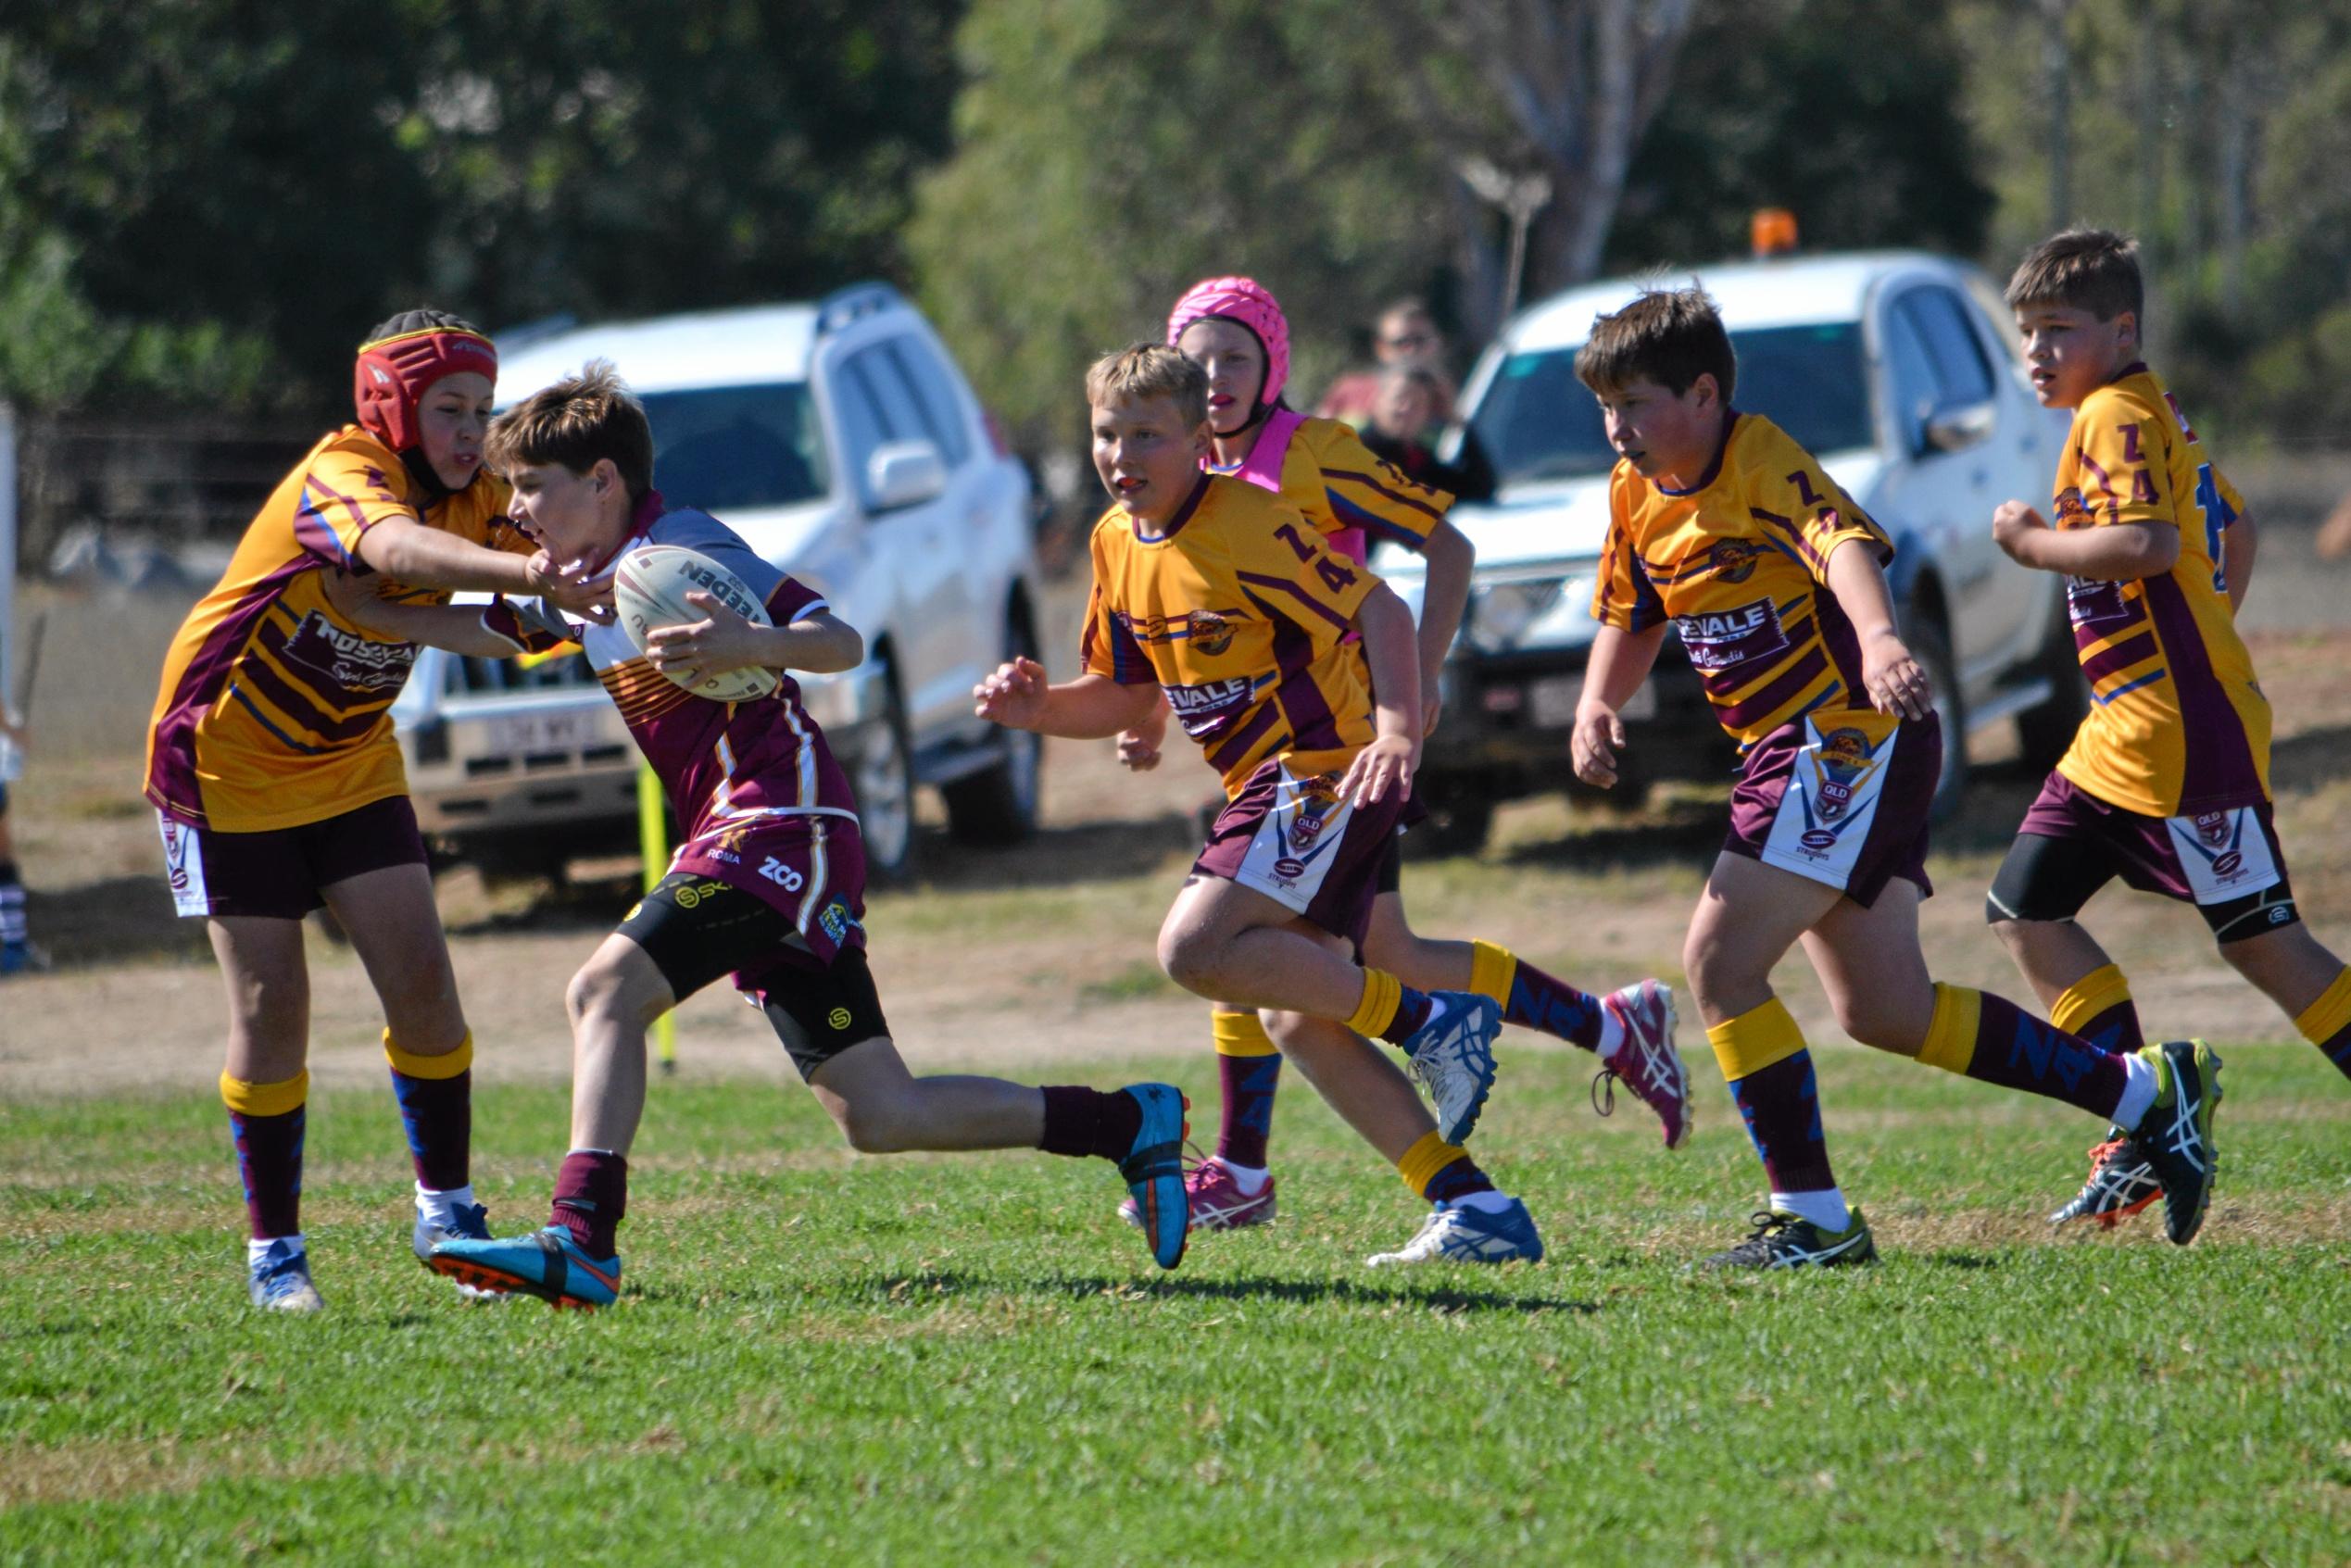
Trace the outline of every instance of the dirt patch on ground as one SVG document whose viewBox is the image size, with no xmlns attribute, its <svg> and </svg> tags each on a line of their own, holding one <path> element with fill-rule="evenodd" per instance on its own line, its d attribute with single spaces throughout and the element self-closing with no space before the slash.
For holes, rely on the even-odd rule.
<svg viewBox="0 0 2351 1568">
<path fill-rule="evenodd" d="M 1196 811 L 1215 795 L 1213 777 L 1188 755 L 1141 776 L 1118 769 L 1104 745 L 1053 742 L 1048 749 L 1043 831 L 1032 844 L 998 853 L 953 849 L 934 820 L 926 829 L 923 884 L 872 899 L 874 965 L 896 1035 L 917 1064 L 1026 1071 L 1065 1060 L 1188 1050 L 1205 1041 L 1204 1008 L 1158 976 L 1150 938 L 1197 843 Z M 174 920 L 161 885 L 152 818 L 139 799 L 138 757 L 92 737 L 139 734 L 145 693 L 89 681 L 51 708 L 55 734 L 17 792 L 14 822 L 36 936 L 63 959 L 58 971 L 0 984 L 0 1098 L 136 1089 L 209 1094 L 220 1062 L 220 986 L 198 922 Z M 1557 798 L 1507 808 L 1483 857 L 1416 866 L 1410 878 L 1416 925 L 1430 935 L 1487 936 L 1596 990 L 1650 972 L 1678 973 L 1682 927 L 1721 829 L 1721 798 L 1702 789 L 1627 817 L 1572 811 Z M 2251 643 L 2279 719 L 2274 767 L 2282 831 L 2305 911 L 2318 931 L 2351 943 L 2351 571 L 2316 562 L 2312 528 L 2266 533 Z M 571 1065 L 561 986 L 632 898 L 624 862 L 611 880 L 489 886 L 463 869 L 442 879 L 443 909 L 485 1079 L 562 1078 Z M 2152 1028 L 2232 1038 L 2287 1036 L 2287 1024 L 2219 962 L 2191 910 L 2112 890 L 2085 917 L 2126 963 Z M 1925 937 L 1939 975 L 2016 994 L 2017 978 L 1981 925 L 1980 893 L 2039 782 L 2007 762 L 1979 769 L 1967 811 L 1938 834 L 1941 897 L 1925 907 Z M 380 1014 L 352 954 L 313 935 L 312 1070 L 323 1082 L 381 1081 Z M 796 1081 L 764 1022 L 723 985 L 692 999 L 677 1014 L 678 1060 L 686 1074 Z M 105 663 L 145 683 L 176 615 L 135 614 L 122 621 Z M 1781 973 L 1791 1003 L 1809 1031 L 1834 1037 L 1817 986 L 1800 960 Z M 107 634 L 98 617 L 57 615 L 49 659 L 80 670 L 70 642 Z"/>
</svg>

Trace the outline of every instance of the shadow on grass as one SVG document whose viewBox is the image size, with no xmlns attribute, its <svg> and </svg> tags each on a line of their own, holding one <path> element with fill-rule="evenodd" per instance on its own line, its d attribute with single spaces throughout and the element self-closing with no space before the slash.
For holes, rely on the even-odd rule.
<svg viewBox="0 0 2351 1568">
<path fill-rule="evenodd" d="M 885 1297 L 918 1300 L 939 1292 L 1008 1294 L 1014 1290 L 1080 1298 L 1106 1295 L 1126 1298 L 1187 1298 L 1218 1300 L 1404 1307 L 1446 1311 L 1549 1312 L 1598 1313 L 1600 1303 L 1543 1297 L 1524 1297 L 1439 1286 L 1422 1289 L 1377 1287 L 1344 1279 L 1324 1280 L 1267 1278 L 1214 1279 L 1169 1274 L 1157 1276 L 1053 1275 L 1036 1278 L 1011 1286 L 997 1281 L 949 1273 L 895 1278 L 880 1283 Z"/>
</svg>

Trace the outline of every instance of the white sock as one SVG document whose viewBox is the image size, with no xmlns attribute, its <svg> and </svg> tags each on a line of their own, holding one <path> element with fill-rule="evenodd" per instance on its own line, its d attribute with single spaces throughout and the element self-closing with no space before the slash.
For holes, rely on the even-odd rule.
<svg viewBox="0 0 2351 1568">
<path fill-rule="evenodd" d="M 1601 1009 L 1602 1020 L 1597 1054 L 1602 1062 L 1609 1061 L 1626 1041 L 1626 1029 L 1616 1010 L 1604 1005 Z"/>
<path fill-rule="evenodd" d="M 2126 1085 L 2113 1116 L 2113 1122 L 2127 1131 L 2136 1131 L 2146 1113 L 2155 1104 L 2159 1090 L 2159 1077 L 2154 1062 L 2133 1051 L 2125 1056 Z"/>
<path fill-rule="evenodd" d="M 297 1255 L 305 1251 L 305 1237 L 300 1232 L 288 1236 L 262 1239 L 247 1238 L 247 1254 L 249 1266 L 260 1262 L 270 1248 L 283 1243 Z"/>
<path fill-rule="evenodd" d="M 1263 1189 L 1269 1177 L 1268 1169 L 1241 1166 L 1222 1156 L 1213 1156 L 1213 1160 L 1224 1168 L 1235 1180 L 1244 1196 L 1254 1197 Z"/>
<path fill-rule="evenodd" d="M 1793 1213 L 1827 1232 L 1843 1232 L 1851 1223 L 1850 1210 L 1840 1188 L 1833 1187 L 1826 1190 L 1797 1193 L 1771 1192 L 1768 1205 L 1774 1210 Z"/>
<path fill-rule="evenodd" d="M 1506 1211 L 1515 1200 L 1511 1197 L 1497 1190 L 1486 1190 L 1467 1194 L 1452 1201 L 1451 1207 L 1468 1209 L 1483 1213 L 1495 1214 Z"/>
<path fill-rule="evenodd" d="M 473 1207 L 477 1204 L 471 1184 L 455 1189 L 440 1190 L 427 1188 L 421 1182 L 416 1186 L 416 1204 L 420 1213 L 432 1219 L 450 1214 L 458 1209 Z"/>
</svg>

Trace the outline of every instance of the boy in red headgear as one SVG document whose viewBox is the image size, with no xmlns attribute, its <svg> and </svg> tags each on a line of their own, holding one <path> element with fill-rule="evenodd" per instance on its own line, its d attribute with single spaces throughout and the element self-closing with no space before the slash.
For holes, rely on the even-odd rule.
<svg viewBox="0 0 2351 1568">
<path fill-rule="evenodd" d="M 453 316 L 420 309 L 381 323 L 358 353 L 355 423 L 327 435 L 289 472 L 249 526 L 221 579 L 188 616 L 167 655 L 147 747 L 145 795 L 157 809 L 174 903 L 182 916 L 205 918 L 227 985 L 231 1022 L 222 1088 L 249 1212 L 248 1287 L 255 1305 L 285 1311 L 317 1309 L 298 1215 L 307 1092 L 308 986 L 301 922 L 311 909 L 331 909 L 367 968 L 385 1011 L 384 1047 L 416 1169 L 418 1213 L 411 1241 L 421 1257 L 444 1237 L 488 1234 L 469 1184 L 471 1039 L 459 1001 L 388 709 L 409 675 L 415 646 L 373 640 L 328 602 L 321 569 L 383 574 L 386 596 L 436 601 L 459 589 L 542 595 L 584 614 L 610 606 L 609 586 L 561 571 L 505 521 L 508 486 L 482 470 L 482 441 L 495 386 L 496 351 L 487 338 Z"/>
</svg>

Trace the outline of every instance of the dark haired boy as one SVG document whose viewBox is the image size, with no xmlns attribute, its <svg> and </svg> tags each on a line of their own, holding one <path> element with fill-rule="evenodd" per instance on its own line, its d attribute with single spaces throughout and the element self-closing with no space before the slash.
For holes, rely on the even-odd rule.
<svg viewBox="0 0 2351 1568">
<path fill-rule="evenodd" d="M 2088 898 L 2110 880 L 2194 904 L 2224 959 L 2282 1009 L 2303 1035 L 2351 1077 L 2351 971 L 2302 925 L 2273 822 L 2268 780 L 2271 714 L 2233 619 L 2250 581 L 2256 537 L 2238 494 L 2209 460 L 2176 399 L 2140 358 L 2144 299 L 2134 242 L 2111 232 L 2076 229 L 2050 238 L 2026 255 L 2007 287 L 2039 401 L 2076 412 L 2056 476 L 2054 523 L 2019 499 L 2005 502 L 1992 520 L 1995 542 L 2021 565 L 2065 573 L 2077 652 L 2093 700 L 2075 739 L 2029 810 L 1987 897 L 1987 917 L 2058 1025 L 2120 1050 L 2139 1045 L 2140 1025 L 2123 973 L 2075 919 Z M 2093 1150 L 2090 1180 L 2052 1223 L 2093 1219 L 2107 1226 L 2151 1202 L 2157 1186 L 2149 1137 L 2117 1129 Z"/>
<path fill-rule="evenodd" d="M 2192 1238 L 2207 1200 L 2214 1060 L 2202 1044 L 2177 1044 L 2125 1056 L 2054 1029 L 1997 997 L 1931 981 L 1918 943 L 1917 906 L 1928 894 L 1926 815 L 1942 745 L 1924 674 L 1898 634 L 1882 568 L 1893 553 L 1887 538 L 1807 453 L 1767 420 L 1734 409 L 1735 354 L 1711 299 L 1694 288 L 1647 294 L 1594 323 L 1576 371 L 1600 400 L 1617 462 L 1593 615 L 1600 622 L 1572 740 L 1574 765 L 1586 783 L 1611 786 L 1628 737 L 1616 712 L 1648 673 L 1669 623 L 1679 634 L 1719 721 L 1743 750 L 1729 832 L 1691 926 L 1683 957 L 1693 997 L 1770 1182 L 1770 1202 L 1747 1241 L 1705 1261 L 1709 1267 L 1783 1268 L 1866 1262 L 1876 1253 L 1867 1223 L 1842 1194 L 1828 1159 L 1815 1073 L 1801 1031 L 1769 984 L 1773 964 L 1801 940 L 1845 1032 L 1861 1043 L 1996 1085 L 2047 1096 L 2131 1127 L 2159 1105 L 2192 1118 L 2206 1159 L 2169 1154 L 2157 1162 L 2179 1243 Z"/>
<path fill-rule="evenodd" d="M 1186 1101 L 1173 1085 L 1143 1083 L 1112 1094 L 1078 1086 L 1035 1088 L 987 1077 L 911 1075 L 890 1036 L 864 955 L 862 847 L 850 788 L 788 674 L 768 696 L 733 703 L 698 696 L 675 682 L 749 668 L 840 671 L 861 661 L 862 639 L 815 591 L 772 568 L 721 521 L 697 509 L 670 509 L 651 485 L 654 446 L 644 412 L 608 365 L 596 364 L 509 408 L 491 429 L 486 454 L 514 486 L 513 518 L 555 558 L 598 575 L 636 545 L 674 545 L 698 551 L 731 570 L 760 598 L 773 623 L 761 626 L 701 592 L 687 596 L 710 619 L 656 632 L 641 655 L 619 626 L 572 624 L 539 606 L 496 602 L 485 611 L 362 604 L 357 614 L 373 631 L 490 657 L 579 642 L 664 786 L 685 835 L 667 872 L 572 980 L 566 997 L 576 1049 L 572 1134 L 546 1228 L 521 1237 L 455 1239 L 433 1249 L 429 1266 L 475 1287 L 534 1294 L 558 1306 L 598 1307 L 617 1299 L 621 1267 L 615 1233 L 627 1207 L 627 1157 L 644 1105 L 647 1027 L 662 1013 L 724 974 L 761 1008 L 809 1085 L 855 1148 L 869 1152 L 1030 1148 L 1114 1161 L 1145 1219 L 1146 1238 L 1162 1268 L 1180 1261 L 1188 1225 L 1179 1159 Z"/>
</svg>

